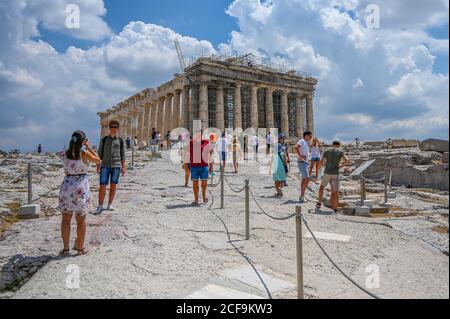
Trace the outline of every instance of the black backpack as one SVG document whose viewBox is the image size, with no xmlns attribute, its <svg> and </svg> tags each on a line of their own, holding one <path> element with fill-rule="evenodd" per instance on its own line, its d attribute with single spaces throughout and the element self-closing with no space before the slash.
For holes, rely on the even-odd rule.
<svg viewBox="0 0 450 319">
<path fill-rule="evenodd" d="M 105 143 L 109 136 L 105 136 L 102 140 L 102 146 L 101 159 L 103 160 L 104 151 L 105 145 Z M 119 137 L 120 145 L 120 154 L 124 153 L 123 152 L 124 146 L 124 142 L 122 138 L 123 137 Z M 124 159 L 122 158 L 121 160 L 123 161 Z"/>
</svg>

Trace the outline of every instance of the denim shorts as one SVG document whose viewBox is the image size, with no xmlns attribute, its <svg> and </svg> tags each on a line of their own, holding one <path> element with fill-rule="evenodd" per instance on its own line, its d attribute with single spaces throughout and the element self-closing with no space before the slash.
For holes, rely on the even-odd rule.
<svg viewBox="0 0 450 319">
<path fill-rule="evenodd" d="M 111 184 L 115 185 L 119 184 L 119 180 L 121 171 L 121 168 L 107 168 L 103 167 L 101 168 L 100 177 L 100 184 L 101 186 L 105 186 Z"/>
<path fill-rule="evenodd" d="M 225 161 L 223 162 L 227 161 L 227 152 L 220 152 L 221 157 L 221 161 Z"/>
<path fill-rule="evenodd" d="M 209 178 L 209 170 L 207 166 L 203 167 L 195 167 L 191 166 L 191 179 L 192 181 L 196 181 L 200 180 L 203 181 L 207 181 Z"/>
<path fill-rule="evenodd" d="M 309 171 L 309 164 L 305 162 L 302 161 L 298 161 L 298 166 L 301 176 L 302 174 L 302 179 L 308 179 L 310 178 Z"/>
</svg>

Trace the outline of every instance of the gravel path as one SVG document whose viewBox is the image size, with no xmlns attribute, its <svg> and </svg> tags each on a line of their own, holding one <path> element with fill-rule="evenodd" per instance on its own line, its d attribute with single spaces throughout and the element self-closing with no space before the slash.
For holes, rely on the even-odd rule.
<svg viewBox="0 0 450 319">
<path fill-rule="evenodd" d="M 211 283 L 218 284 L 266 298 L 265 292 L 225 278 L 221 273 L 228 269 L 248 265 L 245 259 L 231 247 L 222 222 L 205 207 L 197 208 L 189 207 L 192 200 L 191 190 L 183 187 L 183 173 L 180 166 L 167 161 L 168 155 L 164 153 L 164 159 L 151 162 L 140 162 L 139 167 L 124 178 L 118 194 L 115 212 L 106 212 L 100 217 L 89 215 L 88 239 L 91 250 L 87 256 L 62 259 L 53 258 L 60 248 L 59 221 L 57 216 L 31 221 L 23 221 L 14 225 L 0 244 L 0 266 L 3 265 L 2 278 L 6 276 L 6 265 L 18 254 L 30 257 L 49 257 L 49 262 L 18 290 L 2 297 L 23 298 L 183 298 Z M 314 231 L 352 236 L 350 242 L 320 241 L 339 265 L 364 287 L 369 274 L 366 270 L 369 265 L 377 265 L 380 272 L 380 288 L 371 290 L 383 298 L 449 298 L 449 258 L 421 240 L 390 227 L 383 221 L 367 218 L 328 215 L 307 213 L 315 204 L 309 203 L 301 207 Z M 244 241 L 244 193 L 234 194 L 226 185 L 225 210 L 218 209 L 220 188 L 211 188 L 215 201 L 212 208 L 228 227 L 234 244 L 248 256 L 259 269 L 278 278 L 296 284 L 295 220 L 276 221 L 261 214 L 255 204 L 251 201 L 251 241 Z M 304 239 L 304 257 L 305 291 L 308 298 L 369 298 L 337 272 L 311 239 Z M 294 213 L 298 198 L 296 179 L 290 178 L 284 199 L 274 199 L 271 176 L 255 174 L 251 168 L 243 166 L 240 175 L 227 174 L 235 188 L 243 187 L 244 178 L 249 178 L 253 192 L 266 211 L 276 216 L 285 216 Z M 79 269 L 80 289 L 68 289 L 66 283 L 72 269 Z M 296 291 L 274 293 L 274 298 L 295 298 Z M 315 194 L 308 194 L 311 199 Z"/>
</svg>

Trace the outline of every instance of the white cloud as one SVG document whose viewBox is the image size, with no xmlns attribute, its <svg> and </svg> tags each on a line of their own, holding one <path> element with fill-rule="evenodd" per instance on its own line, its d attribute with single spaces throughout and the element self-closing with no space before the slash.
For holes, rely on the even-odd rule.
<svg viewBox="0 0 450 319">
<path fill-rule="evenodd" d="M 420 1 L 380 0 L 381 29 L 368 29 L 364 23 L 366 6 L 373 1 L 355 0 L 235 0 L 226 11 L 237 20 L 240 29 L 231 32 L 230 41 L 219 45 L 219 53 L 254 53 L 273 62 L 283 61 L 301 71 L 313 73 L 320 81 L 315 102 L 318 134 L 324 138 L 338 137 L 344 140 L 351 140 L 357 136 L 368 139 L 391 137 L 425 138 L 430 137 L 448 137 L 448 74 L 435 74 L 434 67 L 437 54 L 448 56 L 448 39 L 434 39 L 426 29 L 448 22 L 448 1 Z M 0 148 L 13 148 L 17 144 L 28 150 L 38 143 L 60 147 L 73 129 L 84 128 L 90 136 L 98 134 L 97 111 L 108 108 L 144 88 L 158 86 L 180 71 L 173 41 L 179 38 L 186 58 L 217 53 L 211 43 L 175 33 L 173 30 L 156 25 L 132 21 L 118 34 L 113 34 L 103 19 L 106 11 L 102 0 L 71 0 L 81 8 L 81 30 L 66 29 L 64 13 L 69 0 L 0 0 L 0 119 Z M 42 28 L 77 38 L 104 41 L 87 50 L 71 47 L 61 53 L 40 38 L 39 32 Z"/>
<path fill-rule="evenodd" d="M 130 22 L 118 35 L 112 35 L 107 43 L 84 50 L 70 46 L 65 52 L 59 53 L 49 44 L 40 39 L 31 39 L 32 33 L 25 34 L 21 21 L 28 21 L 33 10 L 38 7 L 15 6 L 4 8 L 12 11 L 1 12 L 2 16 L 22 15 L 24 19 L 17 19 L 9 25 L 10 38 L 16 40 L 8 43 L 7 47 L 0 48 L 0 148 L 8 149 L 18 147 L 29 150 L 39 143 L 52 148 L 62 147 L 69 134 L 76 129 L 85 129 L 93 141 L 97 139 L 99 118 L 96 112 L 109 108 L 139 91 L 149 87 L 155 87 L 171 79 L 176 72 L 180 72 L 173 40 L 178 37 L 187 58 L 216 52 L 211 43 L 180 35 L 171 30 L 160 26 L 138 22 Z M 85 5 L 92 4 L 97 1 L 84 0 Z"/>
</svg>

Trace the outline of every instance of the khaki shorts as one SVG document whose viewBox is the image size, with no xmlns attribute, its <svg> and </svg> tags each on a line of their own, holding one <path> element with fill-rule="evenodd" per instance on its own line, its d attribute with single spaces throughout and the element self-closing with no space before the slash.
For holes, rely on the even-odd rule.
<svg viewBox="0 0 450 319">
<path fill-rule="evenodd" d="M 331 186 L 331 191 L 334 192 L 338 192 L 340 188 L 340 176 L 338 175 L 334 175 L 324 174 L 321 181 L 322 186 L 327 187 L 329 183 Z"/>
</svg>

